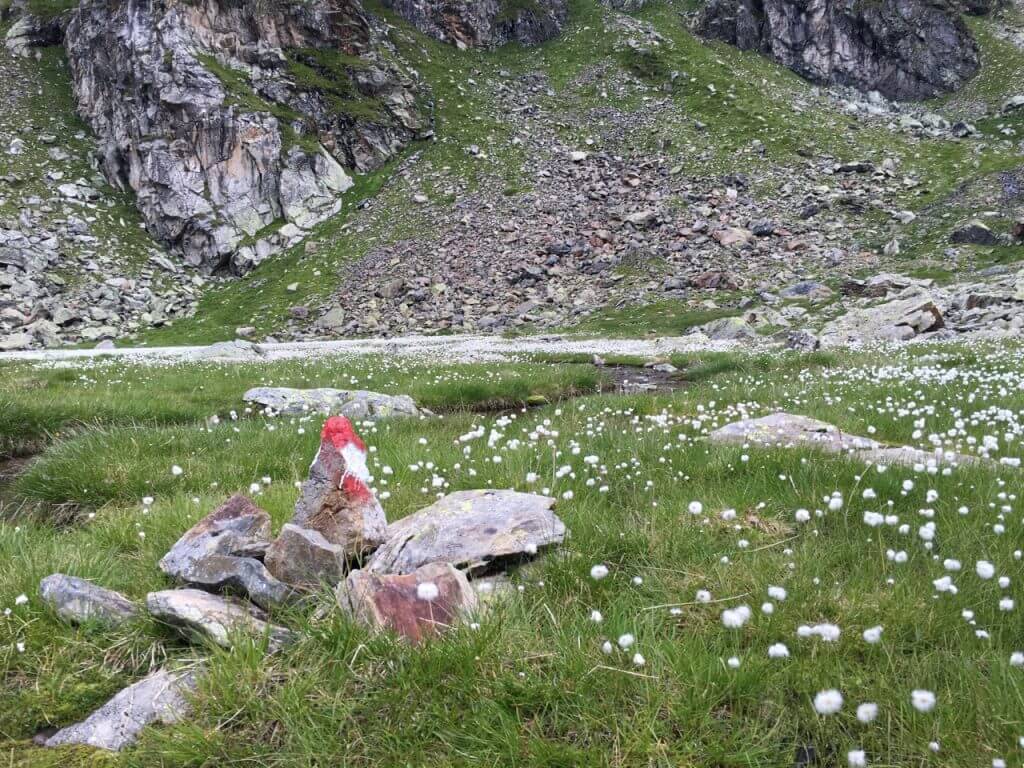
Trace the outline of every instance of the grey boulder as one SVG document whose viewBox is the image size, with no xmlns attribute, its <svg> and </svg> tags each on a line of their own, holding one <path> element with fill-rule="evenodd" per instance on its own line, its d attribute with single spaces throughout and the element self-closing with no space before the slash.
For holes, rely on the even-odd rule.
<svg viewBox="0 0 1024 768">
<path fill-rule="evenodd" d="M 910 447 L 889 446 L 869 438 L 847 433 L 828 423 L 804 416 L 778 412 L 761 418 L 746 419 L 723 426 L 709 434 L 710 443 L 724 445 L 753 445 L 765 448 L 801 448 L 808 447 L 830 453 L 849 455 L 857 459 L 885 465 L 965 464 L 980 461 L 975 457 L 941 451 L 931 452 Z"/>
<path fill-rule="evenodd" d="M 418 416 L 420 412 L 412 398 L 405 395 L 395 396 L 360 390 L 344 390 L 328 388 L 298 389 L 279 387 L 261 387 L 248 390 L 243 396 L 244 400 L 285 415 L 321 414 L 339 414 L 356 421 L 371 418 Z"/>
<path fill-rule="evenodd" d="M 197 674 L 195 670 L 175 671 L 159 670 L 121 691 L 83 721 L 60 730 L 44 742 L 47 747 L 77 744 L 114 751 L 118 751 L 134 743 L 144 727 L 153 723 L 169 725 L 180 721 L 191 711 L 187 696 L 196 688 Z"/>
<path fill-rule="evenodd" d="M 292 641 L 294 636 L 289 630 L 266 622 L 266 615 L 249 605 L 196 589 L 177 589 L 148 593 L 146 601 L 147 609 L 154 618 L 178 628 L 189 638 L 211 641 L 225 648 L 231 648 L 233 635 L 241 633 L 257 637 L 268 636 L 271 651 L 277 650 Z"/>
<path fill-rule="evenodd" d="M 255 506 L 251 500 L 240 494 L 232 497 L 186 532 L 161 560 L 159 566 L 164 573 L 186 583 L 214 591 L 228 589 L 244 594 L 261 606 L 267 607 L 285 602 L 294 596 L 291 588 L 273 577 L 259 560 L 251 556 L 265 549 L 270 539 L 270 519 L 267 513 Z"/>
<path fill-rule="evenodd" d="M 138 613 L 138 608 L 133 602 L 118 592 L 101 587 L 83 579 L 63 574 L 57 573 L 43 578 L 40 583 L 40 594 L 43 600 L 52 606 L 58 615 L 65 620 L 75 623 L 94 620 L 109 624 L 119 624 L 135 617 Z"/>
<path fill-rule="evenodd" d="M 412 515 L 390 525 L 387 530 L 387 542 L 370 558 L 366 570 L 375 573 L 408 574 L 430 562 L 446 562 L 471 571 L 486 571 L 496 559 L 534 556 L 542 548 L 563 542 L 567 528 L 552 510 L 555 498 L 506 490 L 472 490 L 453 493 Z"/>
<path fill-rule="evenodd" d="M 950 236 L 950 242 L 956 244 L 962 244 L 981 245 L 986 246 L 999 244 L 999 238 L 992 231 L 989 227 L 979 220 L 975 219 L 964 225 L 959 227 L 952 232 Z"/>
</svg>

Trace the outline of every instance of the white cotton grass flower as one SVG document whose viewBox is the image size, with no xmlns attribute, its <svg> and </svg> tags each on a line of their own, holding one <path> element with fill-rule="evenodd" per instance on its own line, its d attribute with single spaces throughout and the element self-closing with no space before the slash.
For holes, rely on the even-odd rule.
<svg viewBox="0 0 1024 768">
<path fill-rule="evenodd" d="M 993 564 L 985 560 L 981 560 L 976 563 L 976 567 L 975 569 L 978 576 L 982 579 L 987 580 L 992 578 L 995 574 L 995 568 Z"/>
<path fill-rule="evenodd" d="M 751 611 L 749 607 L 745 605 L 741 605 L 734 609 L 727 609 L 722 612 L 721 617 L 721 621 L 725 627 L 735 629 L 741 628 L 751 617 Z"/>
<path fill-rule="evenodd" d="M 923 713 L 927 713 L 932 711 L 936 704 L 936 698 L 933 692 L 922 689 L 914 689 L 911 694 L 911 703 L 916 710 Z"/>
<path fill-rule="evenodd" d="M 735 656 L 731 656 L 727 661 L 727 666 L 732 669 L 736 669 L 740 667 L 741 663 L 740 657 Z"/>
<path fill-rule="evenodd" d="M 590 614 L 590 620 L 595 623 L 601 623 L 603 620 L 603 616 L 600 611 L 596 610 L 592 610 Z"/>
<path fill-rule="evenodd" d="M 809 521 L 811 516 L 809 510 L 801 508 L 794 513 L 794 517 L 797 523 L 805 523 Z"/>
<path fill-rule="evenodd" d="M 181 476 L 184 470 L 178 465 L 173 465 L 171 468 L 171 472 L 172 476 L 177 477 Z"/>
<path fill-rule="evenodd" d="M 429 602 L 435 600 L 439 594 L 439 590 L 436 584 L 432 582 L 424 582 L 417 585 L 417 595 L 418 599 Z"/>
<path fill-rule="evenodd" d="M 820 715 L 831 715 L 839 712 L 843 704 L 843 697 L 839 690 L 833 689 L 829 689 L 818 692 L 815 696 L 813 702 L 813 706 L 816 712 Z"/>
<path fill-rule="evenodd" d="M 864 630 L 862 636 L 865 641 L 870 644 L 876 644 L 880 642 L 883 630 L 883 626 L 875 626 Z"/>
<path fill-rule="evenodd" d="M 867 724 L 872 722 L 877 718 L 878 712 L 878 705 L 872 702 L 866 702 L 859 705 L 856 710 L 856 718 L 862 723 Z"/>
<path fill-rule="evenodd" d="M 627 650 L 635 644 L 635 636 L 629 633 L 625 633 L 619 637 L 617 642 L 620 649 L 624 651 Z"/>
<path fill-rule="evenodd" d="M 817 636 L 824 642 L 837 642 L 841 634 L 841 629 L 836 625 L 829 623 L 823 623 L 814 626 L 802 625 L 797 628 L 797 633 L 798 637 L 805 638 Z"/>
<path fill-rule="evenodd" d="M 849 768 L 866 768 L 867 764 L 866 754 L 864 750 L 850 750 L 847 755 L 847 760 Z"/>
<path fill-rule="evenodd" d="M 696 516 L 702 514 L 703 510 L 703 504 L 699 501 L 691 501 L 688 505 L 688 510 L 690 514 Z"/>
<path fill-rule="evenodd" d="M 782 643 L 775 643 L 768 648 L 768 656 L 773 659 L 784 658 L 789 658 L 790 653 L 786 645 Z"/>
<path fill-rule="evenodd" d="M 611 642 L 606 640 L 602 644 L 601 649 L 604 654 L 609 655 L 613 652 L 614 648 Z"/>
<path fill-rule="evenodd" d="M 22 593 L 15 598 L 15 605 L 22 605 L 27 603 L 29 599 L 26 594 Z"/>
<path fill-rule="evenodd" d="M 647 663 L 643 655 L 639 653 L 635 653 L 632 659 L 633 665 L 637 667 L 642 667 Z"/>
<path fill-rule="evenodd" d="M 595 580 L 601 580 L 608 576 L 609 570 L 604 564 L 597 564 L 592 567 L 590 571 L 590 576 Z"/>
<path fill-rule="evenodd" d="M 706 590 L 698 590 L 695 597 L 696 601 L 700 603 L 710 603 L 712 599 L 712 596 L 710 592 Z"/>
<path fill-rule="evenodd" d="M 1024 652 L 1017 651 L 1012 653 L 1009 660 L 1012 667 L 1024 667 Z"/>
<path fill-rule="evenodd" d="M 782 586 L 769 586 L 767 589 L 767 593 L 771 598 L 780 602 L 785 601 L 788 592 Z"/>
</svg>

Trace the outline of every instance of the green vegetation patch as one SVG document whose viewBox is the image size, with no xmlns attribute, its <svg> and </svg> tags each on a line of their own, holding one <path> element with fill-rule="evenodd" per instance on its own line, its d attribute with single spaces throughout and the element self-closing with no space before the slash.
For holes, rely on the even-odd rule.
<svg viewBox="0 0 1024 768">
<path fill-rule="evenodd" d="M 352 120 L 372 122 L 381 120 L 385 113 L 383 103 L 378 99 L 367 97 L 360 92 L 352 76 L 352 70 L 367 68 L 368 64 L 358 57 L 347 55 L 333 49 L 307 48 L 294 48 L 286 50 L 288 72 L 300 89 L 314 92 L 321 96 L 335 115 Z"/>
</svg>

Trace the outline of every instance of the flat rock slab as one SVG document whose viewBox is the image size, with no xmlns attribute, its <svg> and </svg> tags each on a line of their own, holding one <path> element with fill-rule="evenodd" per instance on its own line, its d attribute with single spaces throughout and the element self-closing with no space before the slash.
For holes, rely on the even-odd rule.
<svg viewBox="0 0 1024 768">
<path fill-rule="evenodd" d="M 181 721 L 190 711 L 187 695 L 195 689 L 197 680 L 196 670 L 176 671 L 160 670 L 149 675 L 138 682 L 122 690 L 83 721 L 63 729 L 47 739 L 44 744 L 49 747 L 78 744 L 114 751 L 118 751 L 134 743 L 143 728 L 153 723 L 169 725 Z"/>
<path fill-rule="evenodd" d="M 342 416 L 333 416 L 326 420 L 322 431 L 320 448 L 311 466 L 308 478 L 303 484 L 291 523 L 299 527 L 319 532 L 328 542 L 341 546 L 346 557 L 355 557 L 373 550 L 385 541 L 387 524 L 384 512 L 376 497 L 367 484 L 370 477 L 367 465 L 367 449 L 348 419 Z"/>
<path fill-rule="evenodd" d="M 337 590 L 338 604 L 360 622 L 376 630 L 389 629 L 416 643 L 453 625 L 462 615 L 475 609 L 477 605 L 477 596 L 464 574 L 448 563 L 431 563 L 405 575 L 381 575 L 362 570 L 353 571 Z"/>
<path fill-rule="evenodd" d="M 148 593 L 146 601 L 147 610 L 157 619 L 181 629 L 187 637 L 211 640 L 224 648 L 230 648 L 232 635 L 241 632 L 259 637 L 268 636 L 271 652 L 279 649 L 294 639 L 293 632 L 265 621 L 266 615 L 251 606 L 238 601 L 234 601 L 197 589 L 179 589 Z"/>
<path fill-rule="evenodd" d="M 555 498 L 506 490 L 471 490 L 451 494 L 422 510 L 389 526 L 387 543 L 373 554 L 366 569 L 375 573 L 407 574 L 430 562 L 445 562 L 475 571 L 485 570 L 492 561 L 500 558 L 535 555 L 541 548 L 562 542 L 566 534 L 565 524 L 551 511 Z"/>
<path fill-rule="evenodd" d="M 248 390 L 243 396 L 244 400 L 286 415 L 320 414 L 341 415 L 353 420 L 374 419 L 393 417 L 413 417 L 421 414 L 413 398 L 405 395 L 394 396 L 363 390 L 345 390 L 329 388 L 303 389 L 262 387 Z"/>
<path fill-rule="evenodd" d="M 271 525 L 270 516 L 244 495 L 235 495 L 200 521 L 182 536 L 161 560 L 159 566 L 164 573 L 183 582 L 212 590 L 228 589 L 244 594 L 261 606 L 268 607 L 285 602 L 293 597 L 293 591 L 289 587 L 273 577 L 262 563 L 251 555 L 264 549 L 269 544 Z"/>
<path fill-rule="evenodd" d="M 877 341 L 907 341 L 921 334 L 939 330 L 944 327 L 944 318 L 932 296 L 925 291 L 912 287 L 895 300 L 872 306 L 852 310 L 825 325 L 820 334 L 822 347 L 841 347 L 846 345 Z"/>
<path fill-rule="evenodd" d="M 113 625 L 122 623 L 135 617 L 139 612 L 138 607 L 130 600 L 119 592 L 101 587 L 83 579 L 58 573 L 43 578 L 40 583 L 40 594 L 43 600 L 52 606 L 55 611 L 61 618 L 74 623 L 79 623 L 91 620 Z"/>
<path fill-rule="evenodd" d="M 896 464 L 906 465 L 921 464 L 963 464 L 979 462 L 979 458 L 950 452 L 931 452 L 909 447 L 888 446 L 872 439 L 843 432 L 833 425 L 804 416 L 779 412 L 760 418 L 743 420 L 726 425 L 709 434 L 712 443 L 739 445 L 753 444 L 763 447 L 779 447 L 790 448 L 807 446 L 833 453 L 847 454 L 863 460 L 885 465 Z"/>
<path fill-rule="evenodd" d="M 288 523 L 284 525 L 279 536 L 267 550 L 265 564 L 273 576 L 285 583 L 300 588 L 316 587 L 322 583 L 336 585 L 344 578 L 347 560 L 344 550 L 341 546 L 331 543 L 318 532 Z"/>
</svg>

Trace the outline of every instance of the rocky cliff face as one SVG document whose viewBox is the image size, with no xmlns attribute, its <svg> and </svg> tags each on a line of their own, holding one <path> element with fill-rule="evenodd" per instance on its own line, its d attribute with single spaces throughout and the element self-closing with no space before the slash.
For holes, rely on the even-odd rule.
<svg viewBox="0 0 1024 768">
<path fill-rule="evenodd" d="M 132 188 L 151 234 L 182 253 L 187 262 L 209 272 L 227 267 L 242 273 L 281 247 L 301 240 L 306 230 L 339 210 L 339 195 L 353 184 L 346 169 L 371 170 L 395 155 L 426 125 L 416 106 L 412 81 L 384 52 L 385 41 L 357 3 L 315 1 L 258 8 L 253 3 L 224 0 L 85 0 L 69 21 L 64 37 L 79 111 L 100 138 L 103 171 L 112 182 Z"/>
<path fill-rule="evenodd" d="M 952 6 L 938 0 L 726 0 L 711 0 L 699 20 L 699 30 L 706 36 L 718 38 L 745 50 L 758 50 L 812 81 L 848 85 L 867 91 L 875 89 L 891 99 L 920 100 L 955 89 L 978 71 L 979 61 L 976 43 Z"/>
<path fill-rule="evenodd" d="M 557 36 L 565 22 L 567 14 L 567 0 L 480 0 L 474 3 L 463 0 L 384 0 L 384 4 L 393 9 L 422 31 L 437 39 L 454 44 L 460 48 L 494 46 L 513 41 L 529 44 L 535 44 Z"/>
</svg>

